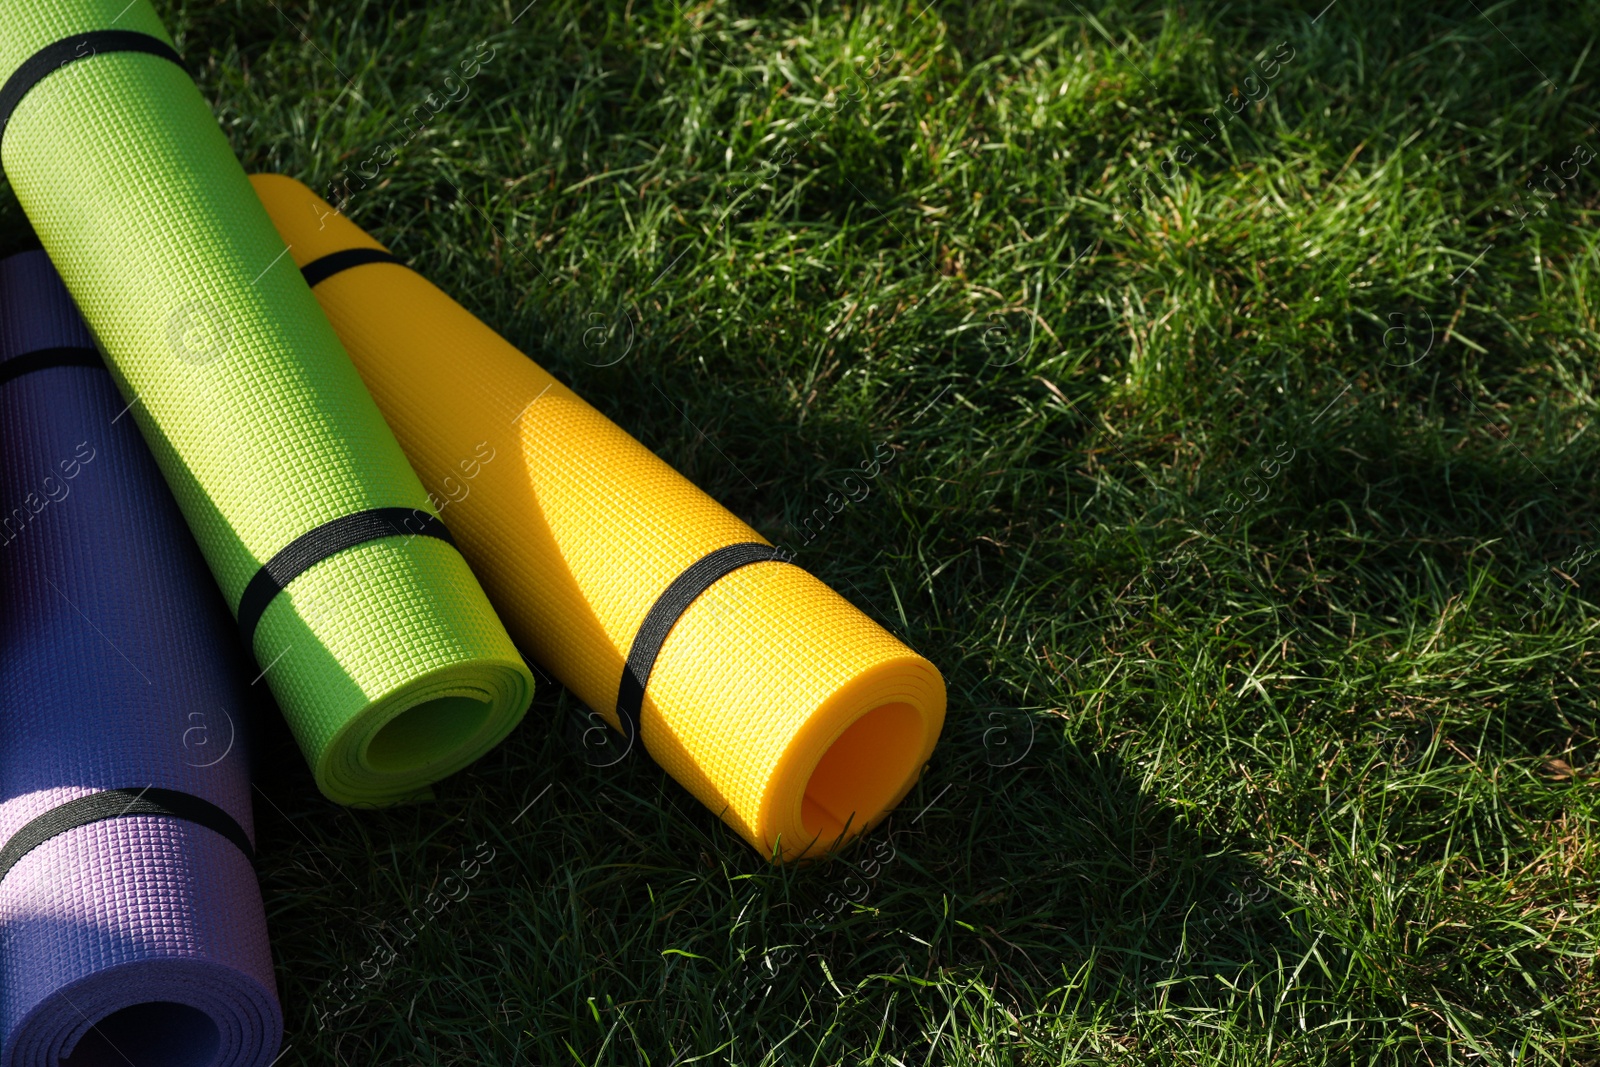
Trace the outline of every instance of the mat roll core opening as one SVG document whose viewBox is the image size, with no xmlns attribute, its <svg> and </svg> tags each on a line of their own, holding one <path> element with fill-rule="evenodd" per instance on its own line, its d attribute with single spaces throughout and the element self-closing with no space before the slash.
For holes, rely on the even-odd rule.
<svg viewBox="0 0 1600 1067">
<path fill-rule="evenodd" d="M 445 696 L 421 702 L 401 712 L 378 730 L 369 742 L 364 760 L 375 771 L 386 774 L 413 771 L 436 760 L 440 749 L 463 745 L 484 726 L 493 710 L 491 702 L 464 696 Z"/>
<path fill-rule="evenodd" d="M 825 752 L 808 779 L 802 799 L 801 819 L 808 836 L 827 843 L 867 821 L 874 821 L 891 805 L 904 786 L 917 772 L 924 748 L 924 734 L 921 714 L 909 704 L 897 702 L 876 706 L 851 724 Z"/>
<path fill-rule="evenodd" d="M 83 1035 L 71 1053 L 59 1059 L 60 1067 L 205 1067 L 214 1061 L 221 1043 L 221 1035 L 214 1020 L 206 1013 L 189 1005 L 167 1001 L 156 1001 L 132 1005 L 114 1012 L 102 1019 Z"/>
</svg>

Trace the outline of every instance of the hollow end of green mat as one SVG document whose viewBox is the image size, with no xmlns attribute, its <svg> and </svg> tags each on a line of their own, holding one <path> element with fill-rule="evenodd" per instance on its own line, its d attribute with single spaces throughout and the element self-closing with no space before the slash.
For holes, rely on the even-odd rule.
<svg viewBox="0 0 1600 1067">
<path fill-rule="evenodd" d="M 428 799 L 427 787 L 484 755 L 516 726 L 530 705 L 536 680 L 494 614 L 464 559 L 454 547 L 438 539 L 390 537 L 359 544 L 320 561 L 290 582 L 270 603 L 257 626 L 253 649 L 325 796 L 340 804 L 374 808 Z"/>
<path fill-rule="evenodd" d="M 471 764 L 499 743 L 521 720 L 532 697 L 532 677 L 522 662 L 478 662 L 437 670 L 376 701 L 337 732 L 323 750 L 314 768 L 318 786 L 333 801 L 350 806 L 377 807 L 425 800 L 432 796 L 429 785 Z"/>
<path fill-rule="evenodd" d="M 802 800 L 802 819 L 807 833 L 818 842 L 829 843 L 850 831 L 861 831 L 864 819 L 874 819 L 907 789 L 919 772 L 923 746 L 920 713 L 908 703 L 892 702 L 874 708 L 852 723 L 826 751 L 809 777 Z"/>
<path fill-rule="evenodd" d="M 483 728 L 493 708 L 489 701 L 463 696 L 448 696 L 425 701 L 405 710 L 378 729 L 366 746 L 365 760 L 374 770 L 387 774 L 401 774 L 425 768 L 436 760 L 441 750 L 452 750 L 468 742 L 472 735 Z"/>
</svg>

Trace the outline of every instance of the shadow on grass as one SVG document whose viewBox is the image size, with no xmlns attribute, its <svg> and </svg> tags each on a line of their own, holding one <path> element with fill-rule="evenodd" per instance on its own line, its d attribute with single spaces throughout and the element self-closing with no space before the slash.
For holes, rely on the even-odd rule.
<svg viewBox="0 0 1600 1067">
<path fill-rule="evenodd" d="M 1177 809 L 1159 799 L 1160 783 L 1138 783 L 1115 756 L 1073 744 L 1043 721 L 1022 759 L 1015 759 L 1026 734 L 1012 708 L 953 720 L 941 744 L 941 764 L 886 824 L 850 853 L 789 879 L 772 879 L 763 902 L 763 919 L 749 929 L 756 958 L 783 959 L 782 946 L 803 945 L 801 957 L 778 968 L 769 963 L 751 995 L 757 1026 L 771 1038 L 794 1027 L 793 1005 L 833 994 L 866 1039 L 886 1018 L 884 1006 L 894 992 L 932 982 L 980 985 L 1019 1019 L 1045 1010 L 1045 1002 L 1070 987 L 1088 1015 L 1144 1010 L 1215 973 L 1231 974 L 1241 981 L 1296 953 L 1297 939 L 1272 901 L 1274 880 L 1258 858 L 1189 829 Z M 929 1039 L 922 1019 L 908 1019 L 892 1046 L 907 1053 Z M 859 905 L 839 906 L 833 898 L 850 893 L 852 881 L 868 887 Z M 819 934 L 813 929 L 819 909 L 827 918 Z"/>
</svg>

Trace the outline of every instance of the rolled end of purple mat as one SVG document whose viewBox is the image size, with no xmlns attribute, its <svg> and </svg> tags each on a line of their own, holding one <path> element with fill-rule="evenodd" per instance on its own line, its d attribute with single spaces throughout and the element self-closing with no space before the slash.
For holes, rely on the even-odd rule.
<svg viewBox="0 0 1600 1067">
<path fill-rule="evenodd" d="M 254 870 L 242 652 L 228 613 L 172 497 L 75 307 L 42 251 L 0 260 L 0 1067 L 269 1067 L 281 1044 L 282 1026 L 259 887 Z"/>
</svg>

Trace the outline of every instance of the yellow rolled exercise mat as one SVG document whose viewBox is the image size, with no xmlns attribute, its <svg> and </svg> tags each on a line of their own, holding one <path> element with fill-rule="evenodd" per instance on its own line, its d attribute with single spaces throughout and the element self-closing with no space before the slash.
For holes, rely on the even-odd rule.
<svg viewBox="0 0 1600 1067">
<path fill-rule="evenodd" d="M 531 700 L 533 678 L 445 528 L 288 253 L 147 0 L 6 0 L 0 8 L 0 160 L 20 202 L 90 327 L 129 407 L 152 451 L 325 795 L 343 803 L 376 805 L 414 798 L 497 743 L 520 720 Z"/>
<path fill-rule="evenodd" d="M 381 409 L 425 483 L 438 488 L 451 528 L 519 644 L 632 742 L 636 737 L 663 768 L 760 851 L 779 860 L 822 853 L 879 821 L 913 786 L 934 747 L 944 719 L 945 689 L 940 672 L 627 434 L 295 179 L 257 174 L 251 180 Z"/>
</svg>

